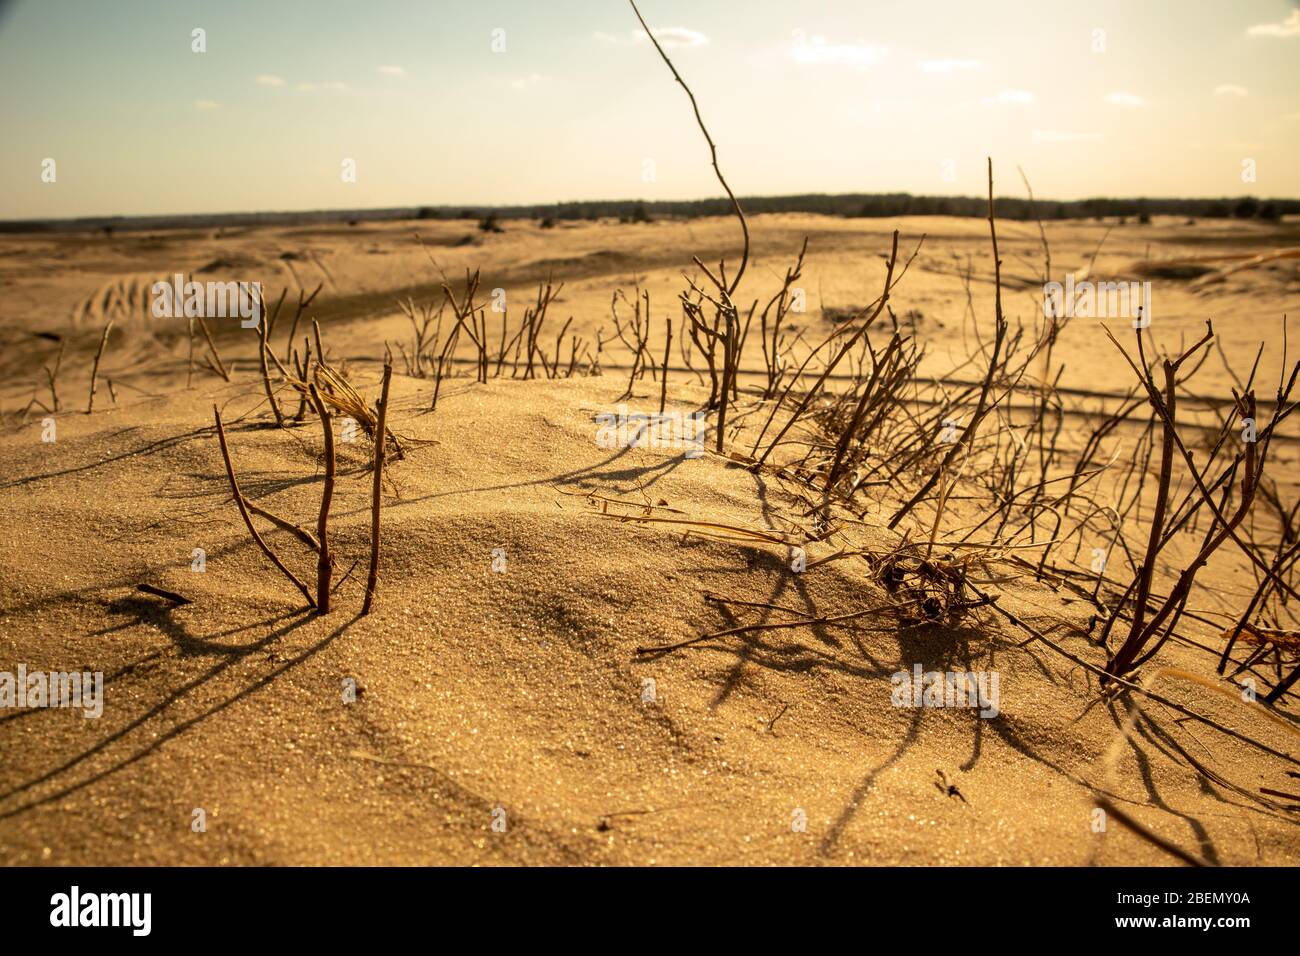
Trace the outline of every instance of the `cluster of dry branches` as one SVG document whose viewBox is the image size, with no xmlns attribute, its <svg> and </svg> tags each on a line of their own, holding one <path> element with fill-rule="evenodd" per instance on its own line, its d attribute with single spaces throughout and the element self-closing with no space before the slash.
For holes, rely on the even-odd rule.
<svg viewBox="0 0 1300 956">
<path fill-rule="evenodd" d="M 832 614 L 705 594 L 705 600 L 725 611 L 729 626 L 682 640 L 637 648 L 639 655 L 656 655 L 767 631 L 812 627 L 860 628 L 886 614 L 899 626 L 951 626 L 971 614 L 996 613 L 1038 644 L 1097 677 L 1099 694 L 1129 696 L 1128 738 L 1141 697 L 1295 765 L 1296 759 L 1152 690 L 1155 680 L 1189 681 L 1264 710 L 1267 719 L 1296 732 L 1270 710 L 1300 680 L 1300 626 L 1293 603 L 1300 552 L 1300 499 L 1289 503 L 1265 472 L 1290 416 L 1300 363 L 1288 369 L 1284 343 L 1280 379 L 1264 422 L 1254 387 L 1259 357 L 1244 378 L 1230 365 L 1210 326 L 1200 341 L 1169 356 L 1149 356 L 1149 316 L 1135 315 L 1136 356 L 1106 331 L 1136 382 L 1121 396 L 1059 387 L 1066 368 L 1055 347 L 1075 310 L 1047 309 L 1028 327 L 1005 316 L 990 161 L 988 203 L 994 301 L 991 329 L 975 315 L 971 266 L 963 272 L 972 345 L 966 362 L 937 379 L 919 373 L 924 351 L 890 308 L 891 294 L 918 253 L 901 263 L 895 232 L 880 296 L 797 357 L 798 342 L 780 337 L 793 283 L 801 273 L 806 246 L 760 315 L 764 383 L 760 390 L 736 387 L 741 350 L 758 301 L 743 320 L 734 298 L 748 255 L 748 231 L 739 203 L 733 203 L 745 237 L 744 256 L 734 279 L 695 260 L 707 283 L 689 277 L 681 299 L 690 339 L 704 356 L 711 386 L 708 407 L 717 411 L 716 451 L 723 452 L 728 406 L 745 405 L 755 438 L 747 454 L 732 450 L 729 459 L 774 477 L 807 509 L 784 530 L 748 528 L 677 514 L 668 518 L 659 506 L 601 499 L 599 517 L 797 555 L 793 573 L 849 558 L 864 561 L 882 597 Z M 1005 584 L 1067 592 L 1093 610 L 1086 625 L 1062 621 L 1042 630 L 999 603 Z M 1257 703 L 1252 693 L 1152 661 L 1172 641 L 1205 656 L 1234 681 L 1247 671 L 1270 687 Z M 1243 557 L 1256 581 L 1246 605 L 1200 606 L 1219 591 L 1199 578 L 1215 557 L 1220 572 Z M 1188 386 L 1214 346 L 1235 384 L 1228 399 L 1208 400 Z M 892 546 L 865 546 L 853 531 L 871 513 L 887 517 L 875 529 L 897 535 Z M 1282 792 L 1238 788 L 1175 745 L 1206 778 L 1275 807 Z M 1105 656 L 1094 664 L 1048 634 L 1060 626 Z M 656 40 L 655 47 L 689 96 L 717 172 L 717 154 L 690 90 Z M 633 381 L 651 364 L 645 337 L 633 340 Z M 1043 288 L 1052 279 L 1052 252 L 1040 221 Z M 1120 821 L 1159 846 L 1163 842 L 1126 815 Z M 811 561 L 805 550 L 816 543 L 834 549 Z M 759 611 L 752 623 L 736 623 L 732 612 Z M 1193 855 L 1165 847 L 1190 863 Z M 1271 676 L 1258 670 L 1271 659 Z"/>
<path fill-rule="evenodd" d="M 555 336 L 553 348 L 542 335 L 549 309 L 559 298 L 563 286 L 548 281 L 539 284 L 535 302 L 527 308 L 517 328 L 510 334 L 509 311 L 503 295 L 490 305 L 501 314 L 500 337 L 494 342 L 488 326 L 488 302 L 475 303 L 481 281 L 480 272 L 466 273 L 463 295 L 458 298 L 444 275 L 441 287 L 441 298 L 420 304 L 409 297 L 398 304 L 413 329 L 409 344 L 397 343 L 408 377 L 433 378 L 435 382 L 429 409 L 436 410 L 443 379 L 454 377 L 462 333 L 471 347 L 475 381 L 481 384 L 503 375 L 507 362 L 511 364 L 511 379 L 530 380 L 543 376 L 549 379 L 571 377 L 577 373 L 599 374 L 599 349 L 593 354 L 589 342 L 577 335 L 569 336 L 567 361 L 565 357 L 565 338 L 573 318 L 568 318 Z M 449 308 L 454 321 L 444 335 L 444 316 Z"/>
<path fill-rule="evenodd" d="M 371 541 L 363 614 L 370 613 L 377 587 L 380 552 L 380 524 L 383 472 L 390 443 L 400 459 L 403 447 L 388 427 L 389 388 L 392 370 L 391 357 L 385 360 L 380 398 L 375 409 L 370 408 L 342 370 L 328 363 L 318 323 L 312 320 L 315 348 L 314 361 L 311 342 L 306 340 L 301 360 L 295 350 L 289 355 L 298 375 L 291 374 L 269 348 L 267 338 L 280 307 L 278 303 L 269 320 L 259 323 L 258 335 L 264 388 L 277 427 L 286 428 L 291 423 L 280 410 L 266 361 L 268 356 L 275 362 L 284 381 L 303 396 L 293 422 L 303 422 L 308 402 L 321 426 L 324 472 L 315 534 L 251 502 L 240 489 L 220 410 L 213 404 L 214 422 L 231 491 L 250 536 L 276 569 L 299 591 L 309 607 L 319 614 L 329 614 L 332 596 L 348 575 L 337 582 L 332 581 L 336 561 L 330 546 L 329 521 L 337 474 L 334 415 L 331 410 L 344 412 L 358 422 L 370 438 L 373 448 L 372 464 Z M 316 554 L 316 584 L 314 592 L 288 566 L 257 529 L 252 516 L 260 517 L 291 536 Z M 315 293 L 301 298 L 290 335 L 295 334 L 299 319 Z"/>
</svg>

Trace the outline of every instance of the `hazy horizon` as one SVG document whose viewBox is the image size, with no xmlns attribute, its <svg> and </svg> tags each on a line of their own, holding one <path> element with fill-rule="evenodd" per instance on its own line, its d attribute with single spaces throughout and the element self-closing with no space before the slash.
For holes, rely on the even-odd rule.
<svg viewBox="0 0 1300 956">
<path fill-rule="evenodd" d="M 35 217 L 0 217 L 0 223 L 45 222 L 65 222 L 108 219 L 138 220 L 234 217 L 338 215 L 353 213 L 364 215 L 397 210 L 466 210 L 475 212 L 470 218 L 477 218 L 483 209 L 504 212 L 519 210 L 522 218 L 531 218 L 530 210 L 550 209 L 557 206 L 592 204 L 619 205 L 641 203 L 646 205 L 706 202 L 729 202 L 721 192 L 714 195 L 686 197 L 662 197 L 651 200 L 640 196 L 610 197 L 502 204 L 475 202 L 412 203 L 384 206 L 348 206 L 214 210 L 200 209 L 158 213 L 98 213 L 86 215 Z M 1062 200 L 1058 197 L 1035 195 L 1035 201 L 1040 206 L 1057 202 L 1072 202 L 1094 200 L 1112 202 L 1174 201 L 1197 202 L 1236 202 L 1248 194 L 1261 202 L 1300 202 L 1300 196 L 1277 196 L 1243 192 L 1214 196 L 1089 196 L 1074 200 Z M 822 193 L 802 191 L 793 193 L 737 195 L 739 202 L 818 196 L 826 197 L 911 195 L 915 198 L 973 199 L 982 202 L 984 197 L 973 194 L 909 194 L 901 191 L 873 193 Z M 1014 171 L 1016 185 L 1022 186 L 1022 192 L 1016 193 L 1009 183 L 995 190 L 995 202 L 1026 198 L 1022 182 Z M 966 219 L 970 216 L 957 212 L 947 213 L 904 213 L 903 216 L 948 215 Z M 704 214 L 732 218 L 734 214 L 728 210 Z M 748 216 L 761 215 L 768 211 L 745 209 Z M 1169 212 L 1170 217 L 1186 218 L 1187 213 Z M 1151 216 L 1164 215 L 1160 210 L 1149 210 Z M 1091 216 L 1081 212 L 1077 218 Z M 808 209 L 793 212 L 814 212 Z"/>
<path fill-rule="evenodd" d="M 191 215 L 434 206 L 531 206 L 573 201 L 690 201 L 720 195 L 689 105 L 624 3 L 575 0 L 547 9 L 505 1 L 464 7 L 399 0 L 368 5 L 348 0 L 97 4 L 83 0 L 18 1 L 0 13 L 0 114 L 7 134 L 0 155 L 0 219 Z M 750 3 L 744 17 L 676 0 L 643 0 L 641 10 L 694 90 L 733 189 L 747 196 L 860 193 L 969 196 L 984 192 L 984 156 L 994 158 L 998 195 L 1023 195 L 1019 165 L 1041 199 L 1300 197 L 1300 8 L 1278 1 L 1071 5 L 1028 21 L 1017 3 L 935 3 L 919 26 L 915 5 L 891 0 L 865 9 L 847 0 L 812 0 L 792 10 L 771 0 Z M 41 180 L 48 159 L 54 160 L 54 182 Z"/>
</svg>

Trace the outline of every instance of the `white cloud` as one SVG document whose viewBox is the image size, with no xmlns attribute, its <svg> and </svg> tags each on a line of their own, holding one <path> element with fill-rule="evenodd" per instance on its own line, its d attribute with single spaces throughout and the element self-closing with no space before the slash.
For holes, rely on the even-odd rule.
<svg viewBox="0 0 1300 956">
<path fill-rule="evenodd" d="M 1030 91 L 1011 89 L 1004 89 L 994 96 L 984 98 L 985 105 L 1008 104 L 1026 105 L 1035 102 L 1035 95 Z"/>
<path fill-rule="evenodd" d="M 829 43 L 824 36 L 815 35 L 805 39 L 801 35 L 791 47 L 789 55 L 797 62 L 808 64 L 836 64 L 861 67 L 875 64 L 885 59 L 888 53 L 887 48 L 868 44 L 861 41 L 854 43 Z"/>
<path fill-rule="evenodd" d="M 652 29 L 653 36 L 666 48 L 689 47 L 696 47 L 708 45 L 711 41 L 703 33 L 682 27 L 670 27 Z M 648 38 L 644 31 L 639 30 L 635 32 L 636 42 L 642 42 Z"/>
<path fill-rule="evenodd" d="M 1112 92 L 1105 97 L 1106 102 L 1119 106 L 1130 108 L 1144 107 L 1148 103 L 1143 97 L 1127 92 Z"/>
<path fill-rule="evenodd" d="M 1261 24 L 1250 27 L 1246 33 L 1251 36 L 1261 36 L 1282 38 L 1300 36 L 1300 9 L 1294 9 L 1286 19 L 1277 23 Z"/>
<path fill-rule="evenodd" d="M 1034 130 L 1032 134 L 1033 143 L 1046 144 L 1055 144 L 1099 141 L 1104 137 L 1099 133 L 1087 133 L 1053 130 Z"/>
<path fill-rule="evenodd" d="M 708 45 L 710 41 L 706 34 L 684 27 L 654 28 L 652 32 L 657 41 L 666 49 L 697 47 Z M 647 42 L 648 36 L 644 30 L 634 30 L 627 34 L 616 35 L 598 31 L 593 34 L 594 38 L 601 42 L 616 45 L 628 45 Z"/>
<path fill-rule="evenodd" d="M 1218 96 L 1229 96 L 1244 97 L 1248 95 L 1248 91 L 1245 87 L 1234 84 L 1221 84 L 1214 89 L 1214 94 Z"/>
<path fill-rule="evenodd" d="M 201 110 L 210 110 L 217 109 L 221 106 L 218 102 L 206 99 L 202 99 L 194 102 L 194 108 Z"/>
<path fill-rule="evenodd" d="M 954 59 L 940 59 L 934 60 L 918 61 L 917 66 L 921 71 L 931 73 L 948 73 L 968 71 L 979 68 L 981 64 L 976 60 Z"/>
<path fill-rule="evenodd" d="M 281 77 L 274 75 L 263 74 L 256 77 L 256 82 L 260 85 L 268 87 L 281 87 L 285 85 L 285 80 Z"/>
<path fill-rule="evenodd" d="M 521 90 L 531 88 L 537 86 L 541 81 L 543 77 L 539 74 L 534 73 L 518 77 L 509 81 L 512 88 Z"/>
<path fill-rule="evenodd" d="M 376 68 L 380 74 L 390 76 L 402 76 L 405 72 L 402 66 L 394 65 L 382 65 Z"/>
</svg>

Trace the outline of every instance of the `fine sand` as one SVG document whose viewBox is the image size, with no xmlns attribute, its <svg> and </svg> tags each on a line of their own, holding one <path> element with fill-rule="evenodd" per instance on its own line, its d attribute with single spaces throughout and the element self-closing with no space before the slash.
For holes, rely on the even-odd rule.
<svg viewBox="0 0 1300 956">
<path fill-rule="evenodd" d="M 1243 741 L 1146 698 L 1100 699 L 1095 676 L 982 607 L 954 626 L 905 626 L 884 612 L 847 629 L 813 625 L 712 638 L 666 654 L 636 653 L 759 619 L 762 613 L 706 601 L 706 594 L 834 616 L 881 598 L 862 561 L 838 560 L 794 573 L 785 547 L 702 538 L 675 524 L 620 523 L 609 515 L 644 514 L 758 530 L 806 525 L 807 504 L 782 477 L 671 449 L 599 447 L 595 417 L 618 405 L 631 356 L 612 336 L 610 295 L 638 284 L 651 295 L 656 349 L 691 260 L 735 256 L 736 225 L 727 219 L 634 225 L 505 223 L 504 235 L 480 235 L 471 221 L 142 234 L 0 236 L 0 409 L 0 670 L 103 672 L 106 704 L 99 720 L 65 709 L 0 710 L 0 862 L 8 864 L 670 864 L 1131 865 L 1178 863 L 1174 856 L 1097 810 L 1099 796 L 1173 846 L 1214 865 L 1291 865 L 1300 859 L 1295 801 L 1252 799 L 1262 788 L 1299 793 L 1295 694 L 1284 697 L 1271 721 L 1258 705 L 1166 675 L 1150 690 L 1250 739 Z M 601 376 L 476 384 L 464 364 L 429 412 L 433 382 L 394 371 L 388 423 L 407 449 L 385 477 L 380 585 L 374 613 L 359 618 L 369 544 L 372 443 L 340 439 L 330 538 L 341 583 L 330 615 L 314 617 L 250 539 L 229 491 L 211 413 L 219 405 L 244 494 L 260 506 L 314 531 L 324 471 L 318 422 L 278 430 L 267 412 L 252 334 L 226 319 L 211 323 L 233 381 L 188 365 L 185 320 L 150 318 L 148 285 L 170 274 L 263 281 L 269 297 L 323 285 L 313 309 L 330 355 L 371 403 L 378 397 L 383 342 L 410 342 L 397 298 L 430 299 L 441 281 L 430 257 L 454 280 L 481 266 L 484 292 L 504 288 L 513 326 L 548 274 L 566 285 L 547 325 L 604 345 Z M 823 309 L 861 309 L 879 295 L 892 228 L 906 255 L 928 234 L 892 304 L 929 348 L 924 371 L 941 375 L 973 354 L 967 309 L 987 324 L 993 303 L 986 222 L 959 219 L 843 220 L 794 215 L 755 217 L 751 299 L 771 296 L 807 235 L 806 311 L 790 318 L 816 342 L 831 328 Z M 1270 395 L 1282 367 L 1281 318 L 1300 302 L 1297 262 L 1273 263 L 1194 290 L 1186 280 L 1158 282 L 1152 333 L 1171 351 L 1192 343 L 1211 317 L 1228 360 L 1248 370 L 1262 339 L 1261 394 Z M 1055 270 L 1122 276 L 1136 260 L 1300 245 L 1300 226 L 1171 221 L 1048 225 Z M 1043 581 L 1002 583 L 1001 604 L 1079 658 L 1100 667 L 1106 656 L 1086 639 L 1089 606 Z M 999 712 L 894 705 L 891 675 L 913 668 L 997 673 Z M 1061 388 L 1123 394 L 1133 378 L 1095 321 L 1069 327 Z M 1028 321 L 1041 305 L 1041 244 L 1036 224 L 1000 223 L 1007 314 Z M 1188 623 L 1189 641 L 1169 642 L 1157 663 L 1211 679 L 1221 641 L 1212 627 Z M 1197 604 L 1238 615 L 1254 584 L 1239 555 L 1225 553 L 1205 572 L 1216 593 Z M 314 582 L 315 554 L 260 519 L 260 530 L 299 576 Z M 686 371 L 670 373 L 668 409 L 698 409 L 709 390 Z M 24 405 L 52 402 L 43 371 L 59 347 L 41 332 L 66 336 L 57 415 Z M 1297 495 L 1295 442 L 1280 443 L 1272 474 L 1284 502 Z M 106 320 L 114 319 L 92 415 L 84 415 L 92 357 Z M 869 509 L 851 540 L 885 546 L 898 537 Z M 1234 383 L 1217 357 L 1196 382 L 1205 394 L 1225 395 Z M 626 401 L 633 410 L 656 411 L 660 384 L 645 377 Z M 143 582 L 191 598 L 183 607 L 136 591 Z M 741 397 L 739 446 L 754 431 L 753 399 Z M 1129 703 L 1142 706 L 1136 730 L 1123 733 Z M 1210 781 L 1186 755 L 1233 785 Z M 810 564 L 834 548 L 810 545 Z M 761 369 L 756 345 L 743 364 Z"/>
</svg>

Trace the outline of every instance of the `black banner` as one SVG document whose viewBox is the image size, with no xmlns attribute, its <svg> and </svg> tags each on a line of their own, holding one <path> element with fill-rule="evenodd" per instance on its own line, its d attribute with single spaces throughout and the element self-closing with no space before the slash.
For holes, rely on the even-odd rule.
<svg viewBox="0 0 1300 956">
<path fill-rule="evenodd" d="M 389 938 L 398 941 L 447 925 L 461 934 L 477 922 L 492 936 L 516 926 L 535 940 L 553 935 L 558 941 L 604 929 L 623 934 L 637 925 L 653 938 L 663 920 L 689 915 L 693 935 L 761 939 L 775 923 L 827 932 L 861 932 L 869 926 L 951 927 L 959 938 L 1009 939 L 1018 932 L 1052 933 L 1055 939 L 1138 936 L 1147 940 L 1184 939 L 1191 933 L 1225 945 L 1293 930 L 1295 871 L 1272 869 L 1197 870 L 1191 869 L 637 869 L 610 870 L 446 869 L 147 869 L 15 868 L 0 870 L 0 911 L 7 943 L 39 937 L 113 938 L 130 944 L 147 939 L 187 943 L 279 939 L 365 945 Z"/>
</svg>

